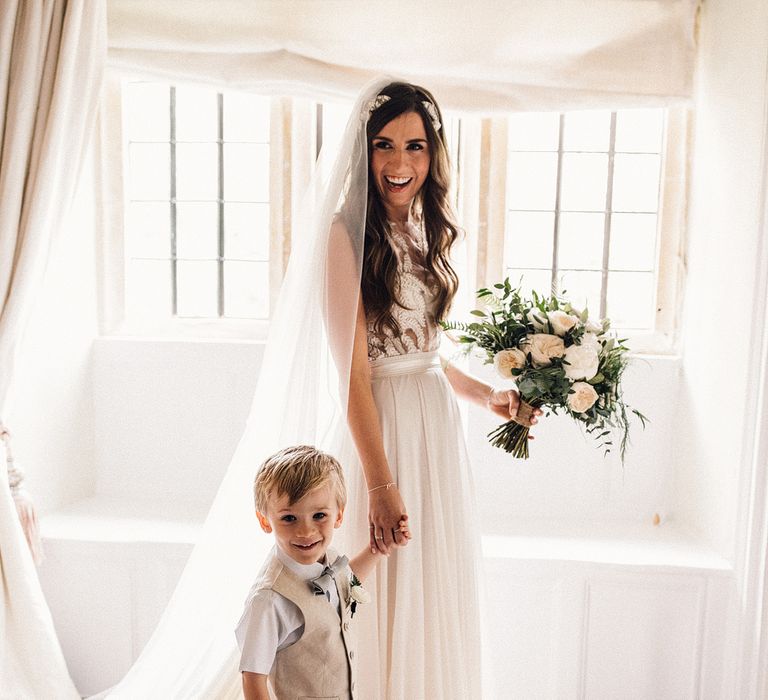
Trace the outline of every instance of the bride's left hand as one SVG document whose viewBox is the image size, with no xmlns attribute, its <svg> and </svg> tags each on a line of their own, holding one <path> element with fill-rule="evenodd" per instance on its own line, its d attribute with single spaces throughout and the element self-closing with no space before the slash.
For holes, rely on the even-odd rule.
<svg viewBox="0 0 768 700">
<path fill-rule="evenodd" d="M 518 409 L 520 404 L 520 393 L 513 389 L 501 390 L 493 389 L 488 397 L 487 406 L 494 413 L 506 421 L 512 420 L 516 418 Z M 531 424 L 537 423 L 539 417 L 542 413 L 541 408 L 535 408 L 531 420 Z"/>
</svg>

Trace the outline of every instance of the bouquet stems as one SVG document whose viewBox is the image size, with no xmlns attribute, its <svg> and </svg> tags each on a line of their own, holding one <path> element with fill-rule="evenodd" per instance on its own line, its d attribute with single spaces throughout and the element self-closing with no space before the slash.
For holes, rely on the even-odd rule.
<svg viewBox="0 0 768 700">
<path fill-rule="evenodd" d="M 516 418 L 503 424 L 488 434 L 492 445 L 503 449 L 517 458 L 527 459 L 529 456 L 528 439 L 533 411 L 542 405 L 542 401 L 535 401 L 527 402 L 521 399 Z"/>
</svg>

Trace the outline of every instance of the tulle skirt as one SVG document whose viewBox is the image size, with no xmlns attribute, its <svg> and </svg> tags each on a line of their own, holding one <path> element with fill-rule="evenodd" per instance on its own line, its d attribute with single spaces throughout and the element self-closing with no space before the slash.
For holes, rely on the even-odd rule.
<svg viewBox="0 0 768 700">
<path fill-rule="evenodd" d="M 372 363 L 372 385 L 389 464 L 406 506 L 413 538 L 409 544 L 382 561 L 365 585 L 373 595 L 372 603 L 360 606 L 356 632 L 359 642 L 358 684 L 355 695 L 363 700 L 472 700 L 480 698 L 480 637 L 478 583 L 479 533 L 475 515 L 473 486 L 457 402 L 437 357 L 433 351 L 380 359 Z M 340 540 L 351 557 L 368 543 L 367 488 L 353 443 L 348 435 L 339 453 L 348 479 L 349 499 Z"/>
</svg>

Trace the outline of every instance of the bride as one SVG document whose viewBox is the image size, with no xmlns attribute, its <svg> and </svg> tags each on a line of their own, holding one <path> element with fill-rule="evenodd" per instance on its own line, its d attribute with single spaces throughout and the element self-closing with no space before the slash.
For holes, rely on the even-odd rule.
<svg viewBox="0 0 768 700">
<path fill-rule="evenodd" d="M 351 360 L 347 419 L 349 431 L 339 456 L 348 474 L 350 497 L 345 528 L 349 538 L 348 551 L 364 545 L 367 531 L 370 547 L 389 553 L 394 543 L 404 542 L 397 523 L 407 515 L 414 538 L 406 549 L 396 550 L 378 568 L 372 588 L 377 609 L 357 628 L 369 638 L 361 640 L 359 697 L 401 700 L 408 698 L 480 698 L 478 584 L 479 530 L 474 516 L 472 479 L 455 395 L 492 410 L 505 420 L 516 417 L 519 395 L 513 390 L 500 391 L 466 374 L 437 354 L 440 337 L 438 322 L 445 317 L 459 282 L 448 257 L 459 232 L 449 200 L 449 163 L 441 112 L 433 96 L 424 88 L 397 81 L 384 86 L 361 107 L 369 159 L 361 277 Z M 346 242 L 354 238 L 344 206 L 332 229 L 330 251 L 333 260 L 343 259 Z"/>
</svg>

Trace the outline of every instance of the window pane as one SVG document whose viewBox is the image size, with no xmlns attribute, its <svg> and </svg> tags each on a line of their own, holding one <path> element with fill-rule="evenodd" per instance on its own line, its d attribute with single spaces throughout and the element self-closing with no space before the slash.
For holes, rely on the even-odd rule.
<svg viewBox="0 0 768 700">
<path fill-rule="evenodd" d="M 530 296 L 531 291 L 533 290 L 542 295 L 549 295 L 552 287 L 551 270 L 539 270 L 512 268 L 508 268 L 506 274 L 514 288 L 519 284 L 523 295 Z"/>
<path fill-rule="evenodd" d="M 224 127 L 224 139 L 228 141 L 244 141 L 268 143 L 270 138 L 270 98 L 252 95 L 244 93 L 228 93 L 224 95 L 223 101 Z"/>
<path fill-rule="evenodd" d="M 601 272 L 589 272 L 566 270 L 562 270 L 558 277 L 558 291 L 576 307 L 581 310 L 587 306 L 591 317 L 595 318 L 599 316 L 602 279 Z"/>
<path fill-rule="evenodd" d="M 129 257 L 170 258 L 170 205 L 166 202 L 129 202 L 127 209 L 127 226 L 126 247 Z"/>
<path fill-rule="evenodd" d="M 179 202 L 177 206 L 177 258 L 207 259 L 216 258 L 218 254 L 218 205 L 214 202 L 196 203 L 189 203 Z"/>
<path fill-rule="evenodd" d="M 218 148 L 216 144 L 178 144 L 176 148 L 176 196 L 178 200 L 216 200 L 218 196 Z"/>
<path fill-rule="evenodd" d="M 655 285 L 653 273 L 627 272 L 610 272 L 608 280 L 608 315 L 611 319 L 613 326 L 619 328 L 644 329 L 653 327 L 653 310 L 655 306 Z"/>
<path fill-rule="evenodd" d="M 269 204 L 227 203 L 224 210 L 225 232 L 225 243 L 224 250 L 226 258 L 252 259 L 266 261 L 269 257 L 270 225 Z"/>
<path fill-rule="evenodd" d="M 507 234 L 505 246 L 505 259 L 508 267 L 523 268 L 538 268 L 551 269 L 553 250 L 554 212 L 520 212 L 510 211 L 507 216 Z"/>
<path fill-rule="evenodd" d="M 569 113 L 565 116 L 564 125 L 563 147 L 564 151 L 598 151 L 607 152 L 609 148 L 611 112 L 602 111 L 583 111 Z"/>
<path fill-rule="evenodd" d="M 169 260 L 158 260 L 130 259 L 128 263 L 126 298 L 126 308 L 128 316 L 151 317 L 170 317 L 172 313 L 171 300 L 171 264 Z"/>
<path fill-rule="evenodd" d="M 232 201 L 269 202 L 269 146 L 260 144 L 224 144 L 224 183 L 225 199 Z"/>
<path fill-rule="evenodd" d="M 614 211 L 623 212 L 656 212 L 658 207 L 659 189 L 660 157 L 656 155 L 635 155 L 617 154 L 615 157 L 613 199 L 612 207 Z"/>
<path fill-rule="evenodd" d="M 170 89 L 168 85 L 142 82 L 133 82 L 127 84 L 124 89 L 123 107 L 125 118 L 125 131 L 130 141 L 170 141 Z"/>
<path fill-rule="evenodd" d="M 558 267 L 562 269 L 575 269 L 602 270 L 602 264 L 605 214 L 588 213 L 566 213 L 561 213 L 559 231 L 559 244 Z"/>
<path fill-rule="evenodd" d="M 650 271 L 655 268 L 657 225 L 657 214 L 612 214 L 609 268 L 613 270 L 643 270 Z"/>
<path fill-rule="evenodd" d="M 130 168 L 128 195 L 129 199 L 167 200 L 170 195 L 170 144 L 158 144 L 130 143 L 129 148 L 129 170 Z"/>
<path fill-rule="evenodd" d="M 615 149 L 619 152 L 642 152 L 659 153 L 662 145 L 664 122 L 664 109 L 634 109 L 632 110 L 620 110 L 617 114 L 616 140 Z"/>
<path fill-rule="evenodd" d="M 269 315 L 269 287 L 268 262 L 226 261 L 224 265 L 225 295 L 225 316 L 236 318 L 253 318 L 266 319 Z"/>
<path fill-rule="evenodd" d="M 559 113 L 521 113 L 510 116 L 509 125 L 508 148 L 512 150 L 525 151 L 557 151 L 559 136 Z"/>
<path fill-rule="evenodd" d="M 565 153 L 563 157 L 562 167 L 561 206 L 562 210 L 581 211 L 604 211 L 606 203 L 606 193 L 608 156 L 601 154 L 581 154 Z"/>
<path fill-rule="evenodd" d="M 511 153 L 509 157 L 508 198 L 508 205 L 510 209 L 554 210 L 557 173 L 557 153 Z"/>
<path fill-rule="evenodd" d="M 352 104 L 348 102 L 330 102 L 323 103 L 322 116 L 322 129 L 323 147 L 327 144 L 331 146 L 335 152 L 341 140 L 345 126 L 349 116 Z"/>
<path fill-rule="evenodd" d="M 217 305 L 218 287 L 218 264 L 214 261 L 178 261 L 177 266 L 177 315 L 184 317 L 216 317 L 218 313 Z"/>
<path fill-rule="evenodd" d="M 175 91 L 176 117 L 176 141 L 206 141 L 211 142 L 218 140 L 218 115 L 217 94 L 214 90 L 202 88 L 178 87 Z"/>
</svg>

